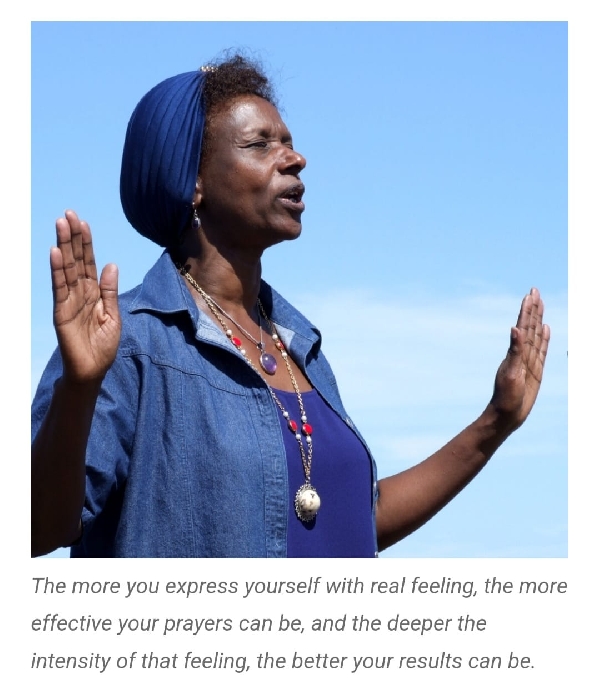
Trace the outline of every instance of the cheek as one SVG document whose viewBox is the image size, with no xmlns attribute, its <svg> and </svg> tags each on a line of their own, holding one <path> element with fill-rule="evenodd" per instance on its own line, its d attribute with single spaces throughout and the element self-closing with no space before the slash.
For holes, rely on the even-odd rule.
<svg viewBox="0 0 600 685">
<path fill-rule="evenodd" d="M 264 169 L 261 165 L 236 163 L 230 160 L 217 166 L 208 164 L 203 173 L 204 178 L 203 183 L 205 209 L 220 213 L 225 213 L 230 216 L 252 213 L 261 213 L 273 207 L 277 194 L 272 187 L 272 169 Z"/>
<path fill-rule="evenodd" d="M 236 166 L 232 166 L 219 175 L 211 185 L 214 193 L 232 196 L 233 193 L 238 198 L 256 196 L 264 192 L 268 184 L 268 180 L 251 168 Z"/>
<path fill-rule="evenodd" d="M 228 197 L 230 202 L 248 207 L 254 207 L 255 209 L 271 207 L 276 194 L 270 190 L 269 179 L 262 178 L 256 174 L 239 174 L 233 173 L 223 189 Z"/>
</svg>

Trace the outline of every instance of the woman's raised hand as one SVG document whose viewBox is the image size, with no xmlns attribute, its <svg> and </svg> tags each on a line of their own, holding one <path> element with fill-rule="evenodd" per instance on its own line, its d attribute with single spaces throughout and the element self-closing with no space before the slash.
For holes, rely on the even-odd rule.
<svg viewBox="0 0 600 685">
<path fill-rule="evenodd" d="M 494 391 L 491 403 L 508 421 L 511 428 L 516 429 L 525 421 L 535 403 L 541 382 L 550 336 L 550 329 L 543 321 L 544 307 L 538 289 L 532 288 L 530 292 L 523 300 L 516 326 L 511 329 L 511 341 L 506 357 L 501 364 L 497 372 Z"/>
<path fill-rule="evenodd" d="M 78 383 L 101 381 L 115 359 L 120 338 L 121 324 L 117 297 L 118 271 L 116 265 L 110 264 L 105 266 L 98 282 L 90 229 L 87 223 L 80 220 L 75 212 L 69 210 L 56 223 L 57 247 L 52 247 L 50 257 L 54 306 L 54 323 L 62 358 L 65 379 Z"/>
</svg>

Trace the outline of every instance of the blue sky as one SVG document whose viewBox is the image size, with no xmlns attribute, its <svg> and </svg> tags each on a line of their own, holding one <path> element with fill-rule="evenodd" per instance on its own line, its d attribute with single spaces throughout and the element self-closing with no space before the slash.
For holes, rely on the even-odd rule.
<svg viewBox="0 0 600 685">
<path fill-rule="evenodd" d="M 562 557 L 567 549 L 567 23 L 38 23 L 32 25 L 31 393 L 54 346 L 48 261 L 56 217 L 69 206 L 92 224 L 98 263 L 117 262 L 122 292 L 137 284 L 161 252 L 128 226 L 117 195 L 121 152 L 127 120 L 140 97 L 163 77 L 195 69 L 228 47 L 243 48 L 261 59 L 272 76 L 296 147 L 307 158 L 304 227 L 300 240 L 273 248 L 263 259 L 264 277 L 319 326 L 348 411 L 369 443 L 384 477 L 429 455 L 480 414 L 490 397 L 495 371 L 506 350 L 521 298 L 533 284 L 542 291 L 553 336 L 543 388 L 529 421 L 502 448 L 471 486 L 426 526 L 387 552 L 388 557 Z"/>
</svg>

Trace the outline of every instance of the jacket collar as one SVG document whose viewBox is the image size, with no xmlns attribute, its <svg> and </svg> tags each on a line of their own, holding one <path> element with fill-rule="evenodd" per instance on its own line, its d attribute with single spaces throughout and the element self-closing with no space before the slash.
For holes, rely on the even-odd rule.
<svg viewBox="0 0 600 685">
<path fill-rule="evenodd" d="M 137 293 L 131 302 L 129 312 L 151 311 L 161 314 L 173 314 L 187 311 L 191 317 L 195 328 L 199 333 L 202 328 L 205 332 L 217 328 L 212 319 L 199 310 L 191 294 L 176 268 L 166 249 L 147 273 Z M 319 330 L 265 281 L 261 281 L 260 298 L 268 315 L 279 328 L 284 344 L 289 347 L 296 336 L 301 336 L 311 347 L 321 339 Z M 208 337 L 214 337 L 210 333 Z"/>
<path fill-rule="evenodd" d="M 193 299 L 178 273 L 169 253 L 165 250 L 157 261 L 146 274 L 138 291 L 132 301 L 129 310 L 132 314 L 141 311 L 152 311 L 165 314 L 191 310 L 195 307 Z"/>
</svg>

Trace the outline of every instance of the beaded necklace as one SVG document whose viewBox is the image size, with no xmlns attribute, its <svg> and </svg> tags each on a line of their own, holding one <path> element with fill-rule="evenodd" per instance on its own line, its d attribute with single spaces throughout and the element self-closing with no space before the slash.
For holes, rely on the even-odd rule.
<svg viewBox="0 0 600 685">
<path fill-rule="evenodd" d="M 272 376 L 276 371 L 277 365 L 275 359 L 264 351 L 262 340 L 262 327 L 260 321 L 261 316 L 268 325 L 275 347 L 279 350 L 286 367 L 297 398 L 302 425 L 300 430 L 270 386 L 267 387 L 275 403 L 281 412 L 289 428 L 295 435 L 301 457 L 306 482 L 297 490 L 294 501 L 295 514 L 301 521 L 308 522 L 314 519 L 320 507 L 320 498 L 310 479 L 313 452 L 312 427 L 308 422 L 300 390 L 288 359 L 288 354 L 276 331 L 275 327 L 267 315 L 261 302 L 257 298 L 257 305 L 261 330 L 261 341 L 259 342 L 234 320 L 212 297 L 207 294 L 183 266 L 176 264 L 179 271 L 201 296 L 211 312 L 223 328 L 227 337 L 254 371 L 260 375 L 260 373 L 242 346 L 241 340 L 235 336 L 223 318 L 223 315 L 236 326 L 242 334 L 255 344 L 261 353 L 260 364 L 264 371 Z M 271 357 L 272 363 L 267 359 L 263 364 L 263 357 Z M 302 441 L 306 441 L 306 449 Z"/>
<path fill-rule="evenodd" d="M 210 296 L 205 293 L 203 297 L 207 303 L 209 299 L 219 312 L 232 322 L 239 329 L 242 334 L 256 346 L 260 353 L 259 362 L 262 369 L 269 375 L 275 375 L 277 368 L 277 363 L 274 357 L 265 351 L 265 346 L 263 340 L 263 332 L 262 330 L 260 310 L 257 306 L 258 314 L 258 322 L 260 333 L 260 341 L 258 341 L 245 329 L 236 321 Z M 226 333 L 239 350 L 241 347 L 241 341 L 236 338 L 234 343 L 233 334 L 226 326 Z M 239 340 L 239 346 L 237 343 Z"/>
</svg>

